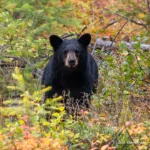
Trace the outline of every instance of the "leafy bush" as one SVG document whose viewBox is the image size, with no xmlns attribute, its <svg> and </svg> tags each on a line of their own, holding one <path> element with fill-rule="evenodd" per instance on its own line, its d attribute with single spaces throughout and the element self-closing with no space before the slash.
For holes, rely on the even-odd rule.
<svg viewBox="0 0 150 150">
<path fill-rule="evenodd" d="M 139 4 L 131 1 L 101 1 L 102 2 L 88 0 L 78 1 L 62 0 L 48 1 L 44 0 L 40 1 L 33 0 L 29 1 L 28 0 L 20 1 L 9 0 L 3 1 L 0 1 L 0 88 L 0 149 L 50 149 L 54 150 L 63 149 L 65 150 L 70 149 L 81 149 L 122 150 L 135 149 L 144 150 L 149 149 L 150 145 L 149 133 L 150 129 L 149 116 L 149 103 L 150 91 L 149 70 L 150 64 L 149 51 L 144 51 L 140 49 L 140 44 L 149 42 L 149 17 L 148 8 L 145 1 Z M 91 32 L 94 41 L 97 36 L 109 35 L 117 37 L 118 46 L 116 50 L 96 49 L 94 55 L 99 65 L 99 71 L 100 77 L 98 91 L 92 98 L 92 105 L 89 111 L 80 111 L 78 116 L 71 116 L 65 112 L 63 105 L 60 102 L 62 96 L 52 99 L 48 99 L 45 104 L 41 104 L 45 91 L 52 89 L 50 88 L 43 88 L 40 84 L 42 69 L 52 54 L 51 47 L 48 42 L 48 38 L 50 34 L 64 34 L 65 32 L 76 33 L 83 26 L 87 26 L 81 31 Z M 130 35 L 133 41 L 135 41 L 134 49 L 128 49 L 125 42 L 121 42 L 124 35 Z M 128 23 L 118 37 L 116 35 L 120 32 L 118 30 L 124 21 L 124 19 L 128 19 Z M 141 24 L 142 29 L 133 23 L 133 21 Z M 101 9 L 110 6 L 110 11 Z M 111 21 L 115 21 L 115 24 L 111 26 Z M 121 16 L 117 16 L 119 12 Z"/>
</svg>

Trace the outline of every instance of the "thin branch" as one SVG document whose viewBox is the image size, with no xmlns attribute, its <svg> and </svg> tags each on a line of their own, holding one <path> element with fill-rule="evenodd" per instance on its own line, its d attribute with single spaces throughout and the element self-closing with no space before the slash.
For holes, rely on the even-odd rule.
<svg viewBox="0 0 150 150">
<path fill-rule="evenodd" d="M 27 59 L 23 57 L 23 59 L 29 66 L 33 66 L 32 65 Z"/>
<path fill-rule="evenodd" d="M 8 63 L 2 60 L 2 62 L 0 59 L 0 67 L 4 68 L 2 67 L 8 67 L 6 68 L 11 67 L 15 67 L 16 66 L 20 68 L 24 68 L 26 63 L 22 58 L 15 56 L 3 56 L 2 54 L 2 57 L 9 58 L 13 58 L 13 61 L 17 60 L 21 63 L 20 64 L 10 63 Z"/>
<path fill-rule="evenodd" d="M 110 10 L 105 8 L 105 10 L 106 10 L 115 15 L 125 19 L 126 20 L 134 23 L 141 26 L 145 27 L 147 30 L 147 25 L 143 23 L 141 23 L 132 19 L 130 19 L 126 17 L 116 13 L 112 13 Z"/>
<path fill-rule="evenodd" d="M 120 130 L 115 136 L 108 144 L 109 146 L 114 143 L 114 142 L 123 131 L 125 129 L 131 125 L 132 121 L 134 121 L 140 113 L 142 109 L 142 107 L 137 113 L 128 123 L 129 124 L 125 124 L 121 130 L 120 128 Z"/>
<path fill-rule="evenodd" d="M 115 41 L 117 37 L 120 33 L 124 27 L 128 22 L 127 20 L 120 29 L 112 41 L 112 42 L 110 46 L 111 47 L 112 46 L 114 41 Z"/>
<path fill-rule="evenodd" d="M 0 44 L 0 52 L 1 52 L 9 47 L 11 46 L 5 46 L 7 45 L 1 46 Z"/>
<path fill-rule="evenodd" d="M 71 33 L 69 34 L 65 34 L 60 37 L 63 39 L 73 36 L 77 35 L 78 37 L 78 34 Z"/>
<path fill-rule="evenodd" d="M 34 71 L 33 69 L 33 74 L 35 74 L 39 79 L 41 76 L 42 70 L 38 68 L 37 67 Z M 24 58 L 23 58 L 26 63 L 31 67 L 33 67 L 33 64 L 32 64 L 27 60 Z M 41 73 L 38 73 L 39 72 Z"/>
<path fill-rule="evenodd" d="M 117 20 L 113 20 L 111 21 L 109 21 L 111 22 L 102 28 L 105 29 L 106 29 L 110 26 L 118 22 Z"/>
<path fill-rule="evenodd" d="M 128 22 L 127 20 L 120 29 L 116 35 L 114 39 L 113 39 L 111 44 L 110 47 L 112 46 L 115 40 L 124 27 Z M 109 55 L 111 51 L 110 50 L 107 54 L 107 57 Z M 103 59 L 99 65 L 101 65 L 104 60 Z M 94 47 L 93 49 L 92 53 L 94 51 Z M 104 49 L 104 48 L 105 47 L 101 48 Z"/>
<path fill-rule="evenodd" d="M 78 37 L 86 30 L 88 26 L 87 25 L 79 32 Z"/>
<path fill-rule="evenodd" d="M 138 65 L 141 70 L 143 70 L 138 59 L 137 55 L 134 53 L 135 55 L 136 60 Z"/>
<path fill-rule="evenodd" d="M 27 60 L 25 58 L 21 58 L 16 56 L 3 56 L 6 58 L 12 58 L 20 61 L 24 63 L 25 64 L 27 64 L 31 67 L 33 67 L 33 64 L 32 64 Z M 39 79 L 41 76 L 42 70 L 38 68 L 37 67 L 34 71 L 33 69 L 33 74 L 35 74 Z M 37 73 L 37 71 L 38 71 L 38 72 Z M 38 73 L 39 72 L 41 73 Z"/>
<path fill-rule="evenodd" d="M 146 55 L 142 54 L 133 44 L 130 45 L 132 45 L 134 49 L 136 49 L 138 53 L 148 60 L 150 61 L 149 56 L 147 58 Z M 134 52 L 134 54 L 135 54 L 135 53 Z"/>
<path fill-rule="evenodd" d="M 97 42 L 95 41 L 92 52 L 91 51 L 91 55 L 94 55 L 94 52 L 96 48 Z M 98 36 L 98 34 L 96 38 L 97 40 Z"/>
<path fill-rule="evenodd" d="M 128 130 L 126 128 L 126 131 L 130 139 L 133 143 L 133 145 L 137 148 L 135 149 L 139 150 L 138 146 L 137 145 L 132 138 Z"/>
<path fill-rule="evenodd" d="M 108 25 L 103 28 L 104 29 L 105 29 L 117 22 L 119 21 L 114 20 L 114 21 L 109 23 Z M 113 41 L 112 39 L 112 42 L 110 46 L 111 47 L 113 43 L 113 42 L 119 34 L 125 25 L 127 23 L 125 23 L 121 29 L 119 31 L 115 37 Z M 92 52 L 91 53 L 93 56 L 96 46 L 97 42 L 95 41 Z"/>
<path fill-rule="evenodd" d="M 78 39 L 82 33 L 86 30 L 88 26 L 87 25 L 78 33 L 80 34 L 74 33 L 66 33 L 61 36 L 59 36 L 63 39 L 73 36 L 75 36 L 76 35 Z"/>
<path fill-rule="evenodd" d="M 6 58 L 12 58 L 23 62 L 25 63 L 27 62 L 23 59 L 19 57 L 15 56 L 3 56 Z"/>
<path fill-rule="evenodd" d="M 130 32 L 129 33 L 129 34 L 134 32 L 139 31 L 145 28 L 146 27 L 141 27 L 141 28 L 133 30 Z"/>
<path fill-rule="evenodd" d="M 148 10 L 150 13 L 150 4 L 149 0 L 146 0 Z"/>
<path fill-rule="evenodd" d="M 96 48 L 96 41 L 95 41 L 92 52 L 91 51 L 91 55 L 93 55 Z"/>
</svg>

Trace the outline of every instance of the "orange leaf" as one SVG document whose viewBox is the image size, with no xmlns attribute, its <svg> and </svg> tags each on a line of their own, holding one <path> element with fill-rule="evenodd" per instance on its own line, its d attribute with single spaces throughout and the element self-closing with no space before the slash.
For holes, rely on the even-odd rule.
<svg viewBox="0 0 150 150">
<path fill-rule="evenodd" d="M 100 150 L 107 150 L 109 146 L 108 144 L 103 146 L 102 146 Z"/>
</svg>

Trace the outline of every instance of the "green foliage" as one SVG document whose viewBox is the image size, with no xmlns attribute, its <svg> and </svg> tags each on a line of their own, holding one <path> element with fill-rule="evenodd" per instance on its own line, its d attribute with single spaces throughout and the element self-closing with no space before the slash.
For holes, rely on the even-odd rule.
<svg viewBox="0 0 150 150">
<path fill-rule="evenodd" d="M 140 0 L 139 1 L 129 0 L 121 0 L 121 1 L 117 3 L 118 4 L 112 7 L 114 9 L 114 13 L 121 17 L 122 18 L 127 19 L 125 20 L 131 21 L 131 22 L 144 27 L 148 32 L 150 28 L 150 17 L 149 13 L 150 9 L 149 7 L 149 3 L 148 1 L 144 1 Z M 117 6 L 119 7 L 116 7 Z M 149 32 L 148 33 L 149 35 Z"/>
<path fill-rule="evenodd" d="M 44 136 L 45 138 L 47 137 L 51 137 L 54 139 L 58 139 L 61 144 L 66 144 L 70 139 L 70 141 L 75 140 L 78 136 L 79 135 L 74 133 L 69 129 L 74 125 L 74 121 L 70 118 L 71 119 L 66 119 L 65 122 L 62 122 L 65 114 L 64 107 L 59 103 L 57 102 L 62 98 L 60 97 L 56 98 L 47 100 L 47 102 L 41 106 L 39 104 L 40 100 L 42 99 L 43 95 L 46 91 L 50 90 L 50 87 L 40 90 L 35 91 L 32 93 L 30 93 L 23 77 L 18 68 L 16 68 L 14 73 L 12 75 L 15 80 L 16 80 L 16 84 L 13 86 L 8 86 L 9 90 L 14 90 L 20 92 L 20 96 L 19 98 L 15 100 L 15 99 L 6 100 L 4 103 L 5 107 L 0 107 L 1 112 L 1 116 L 3 120 L 3 125 L 1 125 L 0 130 L 1 128 L 0 133 L 7 134 L 11 133 L 12 135 L 13 133 L 14 143 L 18 140 L 22 140 L 27 138 L 38 137 Z M 1 141 L 0 146 L 2 149 L 4 145 L 6 147 L 8 142 L 9 144 L 9 139 L 5 139 L 5 142 Z M 46 120 L 44 116 L 47 115 L 51 116 L 49 121 Z M 45 111 L 45 107 L 49 107 L 49 111 Z M 11 148 L 12 145 L 8 145 L 8 148 Z M 26 135 L 25 131 L 29 133 Z"/>
<path fill-rule="evenodd" d="M 148 33 L 144 32 L 132 39 L 138 43 L 134 45 L 135 49 L 128 49 L 123 41 L 120 43 L 117 51 L 109 53 L 105 51 L 96 50 L 96 57 L 102 56 L 102 62 L 99 67 L 100 78 L 98 92 L 92 98 L 92 103 L 93 107 L 88 111 L 81 111 L 79 116 L 74 117 L 66 114 L 64 107 L 60 102 L 62 96 L 52 99 L 48 99 L 45 103 L 40 105 L 40 102 L 43 98 L 45 92 L 51 89 L 50 87 L 45 89 L 40 85 L 41 74 L 37 72 L 38 68 L 41 72 L 43 67 L 52 53 L 48 40 L 49 35 L 54 33 L 61 35 L 66 32 L 76 32 L 81 26 L 80 22 L 75 15 L 75 9 L 70 0 L 61 1 L 61 0 L 50 1 L 44 0 L 39 1 L 33 0 L 8 0 L 6 1 L 2 0 L 0 3 L 0 68 L 0 84 L 1 88 L 0 95 L 0 149 L 46 149 L 48 148 L 53 150 L 64 149 L 95 149 L 106 148 L 122 150 L 123 149 L 138 149 L 143 150 L 148 149 L 150 140 L 149 135 L 150 126 L 148 117 L 149 109 L 149 103 L 146 101 L 149 97 L 148 93 L 149 87 L 148 71 L 150 66 L 149 52 L 144 52 L 140 48 L 140 43 L 145 43 L 149 40 Z M 132 20 L 141 21 L 149 28 L 149 13 L 144 9 L 147 3 L 143 2 L 138 5 L 132 1 L 122 1 L 122 3 L 114 3 L 117 4 L 115 13 L 119 13 Z M 95 7 L 91 6 L 91 1 L 82 2 L 82 9 L 78 9 L 77 15 L 84 22 L 88 22 L 87 18 L 99 22 L 99 9 L 94 11 Z M 92 20 L 93 27 L 90 32 L 97 33 L 103 25 L 96 27 Z M 111 29 L 110 35 L 112 31 L 115 33 L 119 30 Z M 131 11 L 126 11 L 126 8 L 130 8 Z M 14 67 L 18 66 L 20 69 Z M 48 122 L 46 118 L 49 118 Z M 36 73 L 36 78 L 34 77 Z"/>
<path fill-rule="evenodd" d="M 44 0 L 40 1 L 39 2 L 35 0 L 31 1 L 25 0 L 27 1 L 16 1 L 9 0 L 5 1 L 1 1 L 2 4 L 0 8 L 0 45 L 2 48 L 2 50 L 0 46 L 0 60 L 10 68 L 8 70 L 1 70 L 0 77 L 0 82 L 3 90 L 0 92 L 3 98 L 9 93 L 6 87 L 7 82 L 9 77 L 11 80 L 11 74 L 12 70 L 10 69 L 13 66 L 25 66 L 23 70 L 26 80 L 33 78 L 32 82 L 30 81 L 31 86 L 29 88 L 35 87 L 33 85 L 35 80 L 32 76 L 32 72 L 34 72 L 36 68 L 43 68 L 43 66 L 47 61 L 47 60 L 52 53 L 50 45 L 48 42 L 49 35 L 54 33 L 64 34 L 67 29 L 74 24 L 75 25 L 75 31 L 80 25 L 79 20 L 74 17 L 75 15 L 73 11 L 74 9 L 70 1 L 64 2 L 57 0 L 53 2 L 49 2 Z M 64 27 L 63 33 L 61 28 Z M 4 75 L 8 73 L 8 77 Z M 57 6 L 59 7 L 54 7 Z"/>
<path fill-rule="evenodd" d="M 27 0 L 23 1 L 19 1 L 9 0 L 6 2 L 5 9 L 8 11 L 12 14 L 14 18 L 18 19 L 18 18 L 22 20 L 22 19 L 26 22 L 30 22 L 30 26 L 28 30 L 29 30 L 33 33 L 30 33 L 34 36 L 36 36 L 43 33 L 53 33 L 55 32 L 60 33 L 60 28 L 64 26 L 64 27 L 67 26 L 76 25 L 76 27 L 79 27 L 79 21 L 73 17 L 72 16 L 74 15 L 73 11 L 74 7 L 72 6 L 71 1 L 67 1 L 66 3 L 62 2 L 59 0 L 51 1 L 51 2 L 43 0 L 39 1 L 34 0 L 30 1 Z M 57 26 L 57 30 L 56 28 Z"/>
</svg>

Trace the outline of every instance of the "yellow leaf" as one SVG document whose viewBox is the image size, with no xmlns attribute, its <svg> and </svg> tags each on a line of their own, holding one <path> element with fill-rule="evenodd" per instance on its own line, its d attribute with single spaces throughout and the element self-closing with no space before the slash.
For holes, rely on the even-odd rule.
<svg viewBox="0 0 150 150">
<path fill-rule="evenodd" d="M 57 117 L 61 114 L 57 113 L 54 113 L 52 115 L 55 117 Z"/>
<path fill-rule="evenodd" d="M 139 19 L 140 17 L 141 19 L 146 17 L 145 16 L 143 13 L 140 13 L 139 15 Z"/>
<path fill-rule="evenodd" d="M 53 98 L 53 101 L 57 101 L 62 100 L 62 96 L 60 96 L 56 98 Z"/>
<path fill-rule="evenodd" d="M 62 112 L 63 110 L 64 112 L 64 107 L 59 107 L 58 109 Z"/>
</svg>

